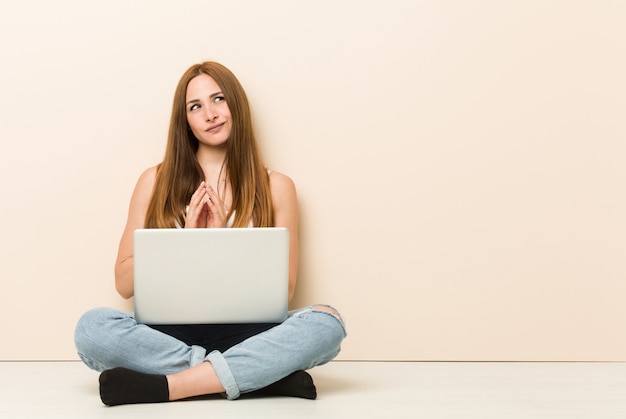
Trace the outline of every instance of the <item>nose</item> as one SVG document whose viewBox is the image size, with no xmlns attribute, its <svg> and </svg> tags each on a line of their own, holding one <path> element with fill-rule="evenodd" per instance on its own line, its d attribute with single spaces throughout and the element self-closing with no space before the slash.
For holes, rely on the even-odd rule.
<svg viewBox="0 0 626 419">
<path fill-rule="evenodd" d="M 206 108 L 205 106 L 206 111 L 206 115 L 205 116 L 207 121 L 212 121 L 216 119 L 218 115 L 217 114 L 216 110 L 211 106 L 207 106 Z"/>
</svg>

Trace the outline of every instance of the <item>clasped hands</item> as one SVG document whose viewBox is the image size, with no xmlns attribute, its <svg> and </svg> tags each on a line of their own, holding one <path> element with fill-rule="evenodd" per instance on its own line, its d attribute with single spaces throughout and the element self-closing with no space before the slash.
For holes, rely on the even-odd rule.
<svg viewBox="0 0 626 419">
<path fill-rule="evenodd" d="M 203 181 L 192 196 L 188 207 L 185 224 L 185 228 L 221 228 L 226 227 L 227 219 L 227 212 L 223 202 L 213 188 Z"/>
</svg>

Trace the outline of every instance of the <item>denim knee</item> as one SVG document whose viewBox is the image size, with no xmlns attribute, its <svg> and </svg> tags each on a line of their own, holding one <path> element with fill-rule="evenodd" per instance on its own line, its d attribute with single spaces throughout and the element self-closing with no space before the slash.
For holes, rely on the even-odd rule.
<svg viewBox="0 0 626 419">
<path fill-rule="evenodd" d="M 324 304 L 316 304 L 311 306 L 310 305 L 310 310 L 314 312 L 318 312 L 325 313 L 334 317 L 339 323 L 342 327 L 344 333 L 346 332 L 345 327 L 345 322 L 340 312 L 334 307 L 330 305 Z"/>
<path fill-rule="evenodd" d="M 313 318 L 320 316 L 319 318 L 326 318 L 323 316 L 328 316 L 336 321 L 336 327 L 341 331 L 342 339 L 346 337 L 347 333 L 344 319 L 340 312 L 334 307 L 330 305 L 324 304 L 316 304 L 300 309 L 292 311 L 290 314 L 294 316 L 302 317 L 313 316 Z M 333 322 L 329 322 L 329 324 L 334 324 Z"/>
<path fill-rule="evenodd" d="M 315 344 L 309 348 L 313 351 L 311 354 L 316 365 L 321 365 L 330 361 L 338 355 L 341 349 L 341 342 L 346 338 L 347 334 L 344 321 L 338 310 L 331 306 L 322 304 L 316 304 L 294 312 L 293 317 L 307 321 L 311 326 L 307 328 L 315 334 Z M 327 308 L 333 311 L 328 311 L 323 308 Z"/>
<path fill-rule="evenodd" d="M 74 337 L 75 345 L 78 355 L 85 364 L 95 370 L 100 371 L 105 368 L 96 361 L 97 354 L 103 350 L 103 345 L 102 332 L 105 325 L 113 319 L 117 311 L 109 308 L 94 308 L 83 314 L 78 321 L 75 330 Z"/>
</svg>

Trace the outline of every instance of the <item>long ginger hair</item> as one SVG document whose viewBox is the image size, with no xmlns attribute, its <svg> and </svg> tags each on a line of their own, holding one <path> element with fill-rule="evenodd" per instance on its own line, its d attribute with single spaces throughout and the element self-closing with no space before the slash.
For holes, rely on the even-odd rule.
<svg viewBox="0 0 626 419">
<path fill-rule="evenodd" d="M 233 227 L 246 227 L 251 219 L 255 227 L 272 227 L 274 222 L 268 171 L 262 161 L 253 130 L 250 110 L 247 97 L 243 88 L 233 73 L 221 64 L 214 62 L 205 62 L 191 66 L 181 77 L 175 92 L 165 156 L 158 168 L 152 196 L 146 213 L 145 228 L 173 228 L 177 226 L 184 226 L 185 209 L 192 195 L 204 178 L 204 174 L 196 158 L 199 143 L 188 125 L 185 106 L 187 86 L 194 77 L 204 74 L 212 77 L 221 89 L 231 114 L 232 122 L 231 132 L 228 139 L 224 165 L 232 191 L 232 205 L 228 214 L 228 219 L 235 212 Z"/>
</svg>

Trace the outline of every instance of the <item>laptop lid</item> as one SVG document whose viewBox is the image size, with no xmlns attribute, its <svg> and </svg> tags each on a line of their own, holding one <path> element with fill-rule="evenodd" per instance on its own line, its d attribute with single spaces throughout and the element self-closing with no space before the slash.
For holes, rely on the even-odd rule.
<svg viewBox="0 0 626 419">
<path fill-rule="evenodd" d="M 134 290 L 135 318 L 139 323 L 159 325 L 177 324 L 254 323 L 282 322 L 287 317 L 288 303 L 289 236 L 287 228 L 200 228 L 196 229 L 139 229 L 134 232 Z"/>
</svg>

